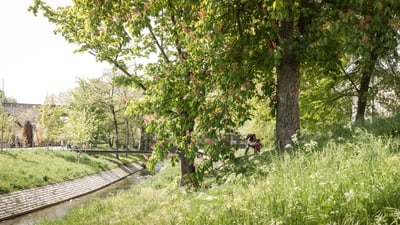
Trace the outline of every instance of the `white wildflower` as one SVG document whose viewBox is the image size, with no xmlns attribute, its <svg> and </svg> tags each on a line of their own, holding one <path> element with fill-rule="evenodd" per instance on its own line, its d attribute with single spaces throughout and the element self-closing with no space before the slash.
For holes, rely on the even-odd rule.
<svg viewBox="0 0 400 225">
<path fill-rule="evenodd" d="M 351 201 L 355 194 L 355 193 L 351 188 L 348 192 L 344 193 L 344 194 L 346 198 L 347 202 Z"/>
</svg>

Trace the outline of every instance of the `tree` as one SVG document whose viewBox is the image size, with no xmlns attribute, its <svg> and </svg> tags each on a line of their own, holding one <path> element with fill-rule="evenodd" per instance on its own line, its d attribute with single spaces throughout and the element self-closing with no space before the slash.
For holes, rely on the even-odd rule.
<svg viewBox="0 0 400 225">
<path fill-rule="evenodd" d="M 2 150 L 4 146 L 5 140 L 10 140 L 12 136 L 12 132 L 11 132 L 13 124 L 13 120 L 14 120 L 12 116 L 4 111 L 2 106 L 0 104 L 0 126 L 1 150 Z"/>
<path fill-rule="evenodd" d="M 13 97 L 7 97 L 3 91 L 4 90 L 0 90 L 0 94 L 1 102 L 4 103 L 17 103 L 16 99 Z"/>
<path fill-rule="evenodd" d="M 128 87 L 117 86 L 117 82 L 113 82 L 113 79 L 117 76 L 115 72 L 111 71 L 108 71 L 94 84 L 98 94 L 103 98 L 99 101 L 104 103 L 104 108 L 106 115 L 105 130 L 109 132 L 107 132 L 109 146 L 118 150 L 123 147 L 128 148 L 129 144 L 130 134 L 135 127 L 135 122 L 137 123 L 133 117 L 125 114 L 127 107 L 126 103 L 129 98 L 134 98 L 138 97 L 133 94 L 136 90 L 134 89 L 128 90 Z"/>
<path fill-rule="evenodd" d="M 143 89 L 143 98 L 131 102 L 128 111 L 142 114 L 148 130 L 155 134 L 156 140 L 150 161 L 151 165 L 166 157 L 171 147 L 176 146 L 181 160 L 182 182 L 187 174 L 190 179 L 195 171 L 203 172 L 211 166 L 213 161 L 232 157 L 233 147 L 226 140 L 227 134 L 236 132 L 237 128 L 250 118 L 253 106 L 251 100 L 258 97 L 268 98 L 276 109 L 276 144 L 279 150 L 292 145 L 294 140 L 300 136 L 300 118 L 299 99 L 301 70 L 313 64 L 315 69 L 338 70 L 339 61 L 343 59 L 336 45 L 349 36 L 332 35 L 332 25 L 339 17 L 340 2 L 332 1 L 293 0 L 285 1 L 224 1 L 218 0 L 200 1 L 90 1 L 84 0 L 76 1 L 74 5 L 54 10 L 39 0 L 35 0 L 35 5 L 30 9 L 36 14 L 40 9 L 48 19 L 58 26 L 57 32 L 64 36 L 68 41 L 79 45 L 79 51 L 87 51 L 95 55 L 97 60 L 109 62 L 128 77 L 122 79 L 125 84 Z M 133 61 L 142 57 L 148 57 L 152 54 L 158 55 L 157 61 L 150 63 L 143 67 L 137 65 L 134 71 L 128 67 Z M 204 162 L 204 166 L 194 168 L 193 162 L 200 147 L 211 157 Z M 256 88 L 257 84 L 261 85 L 261 92 Z"/>
<path fill-rule="evenodd" d="M 64 112 L 62 106 L 55 106 L 53 98 L 46 98 L 44 104 L 37 108 L 39 114 L 37 118 L 37 130 L 36 135 L 40 135 L 42 140 L 46 142 L 48 147 L 53 143 L 61 140 L 61 134 L 63 129 L 64 123 L 62 119 L 62 115 Z M 24 133 L 30 146 L 33 146 L 32 139 L 32 135 L 30 129 L 32 130 L 32 126 L 28 120 L 24 127 Z"/>
<path fill-rule="evenodd" d="M 130 99 L 138 98 L 139 94 L 135 95 L 133 89 L 129 90 L 125 87 L 119 87 L 112 81 L 115 75 L 113 71 L 106 71 L 102 77 L 91 79 L 78 79 L 78 87 L 72 90 L 67 104 L 69 119 L 69 132 L 70 140 L 78 144 L 89 144 L 96 145 L 100 143 L 107 143 L 110 148 L 119 149 L 123 146 L 129 147 L 129 140 L 137 127 L 137 122 L 135 118 L 125 114 L 126 108 L 126 102 Z M 131 121 L 126 120 L 131 119 Z"/>
<path fill-rule="evenodd" d="M 379 81 L 386 78 L 380 76 L 381 72 L 378 72 L 379 62 L 388 57 L 392 57 L 397 55 L 397 49 L 400 39 L 398 23 L 398 13 L 400 6 L 399 1 L 351 1 L 338 3 L 338 19 L 333 25 L 337 33 L 345 38 L 345 45 L 346 53 L 351 59 L 353 69 L 345 72 L 354 74 L 352 76 L 348 76 L 349 80 L 355 84 L 354 89 L 356 90 L 357 100 L 356 121 L 364 121 L 365 113 L 368 102 L 374 94 L 369 93 L 372 80 L 375 75 Z"/>
<path fill-rule="evenodd" d="M 254 1 L 250 2 L 236 1 L 213 1 L 198 10 L 204 11 L 204 26 L 199 26 L 195 23 L 194 27 L 205 30 L 201 35 L 196 35 L 202 41 L 196 42 L 197 45 L 205 43 L 212 42 L 212 44 L 207 44 L 208 49 L 218 49 L 217 54 L 213 57 L 213 68 L 220 68 L 225 65 L 233 65 L 226 68 L 224 72 L 219 75 L 223 78 L 227 78 L 226 74 L 234 74 L 229 80 L 240 96 L 245 96 L 242 101 L 238 101 L 243 107 L 248 99 L 260 94 L 255 91 L 255 84 L 262 84 L 263 96 L 275 103 L 271 106 L 276 107 L 276 144 L 279 149 L 284 149 L 292 145 L 293 141 L 300 136 L 300 116 L 299 112 L 300 72 L 301 66 L 318 60 L 315 53 L 318 49 L 307 49 L 310 45 L 319 39 L 312 36 L 315 32 L 323 32 L 325 28 L 321 26 L 330 15 L 323 14 L 329 10 L 325 6 L 313 1 L 302 0 L 304 1 Z M 325 54 L 323 60 L 335 59 L 335 54 Z M 205 28 L 212 28 L 218 26 L 218 29 L 209 30 Z M 240 112 L 240 105 L 235 109 Z M 204 51 L 203 54 L 209 57 Z"/>
<path fill-rule="evenodd" d="M 138 99 L 142 97 L 142 93 L 139 89 L 127 87 L 122 84 L 119 84 L 118 79 L 115 79 L 119 76 L 114 73 L 111 76 L 112 80 L 108 81 L 110 86 L 111 86 L 116 90 L 112 93 L 114 94 L 112 100 L 116 114 L 117 123 L 121 131 L 119 135 L 121 147 L 123 147 L 126 149 L 130 149 L 130 147 L 137 147 L 135 141 L 135 140 L 139 141 L 141 138 L 141 134 L 139 131 L 142 126 L 142 120 L 137 116 L 127 112 L 128 107 L 128 103 L 133 99 Z"/>
<path fill-rule="evenodd" d="M 371 98 L 372 106 L 372 116 L 377 115 L 389 116 L 392 115 L 397 115 L 399 111 L 398 98 L 400 95 L 400 85 L 399 81 L 400 69 L 399 59 L 400 59 L 398 54 L 389 54 L 386 59 L 380 60 L 379 65 L 375 68 L 377 68 L 377 72 L 380 76 L 375 78 L 372 83 L 371 92 L 377 93 Z"/>
<path fill-rule="evenodd" d="M 105 140 L 106 140 L 106 136 L 107 130 L 105 125 L 107 116 L 106 113 L 106 105 L 104 102 L 104 97 L 97 87 L 101 83 L 99 79 L 86 80 L 82 79 L 78 79 L 78 87 L 72 90 L 71 94 L 66 106 L 68 115 L 68 127 L 67 131 L 68 136 L 68 140 L 75 144 L 83 145 L 86 149 L 91 144 L 96 144 Z"/>
<path fill-rule="evenodd" d="M 36 12 L 40 9 L 49 20 L 59 26 L 58 30 L 69 42 L 80 44 L 80 50 L 92 52 L 98 60 L 108 61 L 130 78 L 129 82 L 145 90 L 145 97 L 140 105 L 149 129 L 156 134 L 157 139 L 150 163 L 162 159 L 173 145 L 178 146 L 183 176 L 194 173 L 193 162 L 200 146 L 215 160 L 232 156 L 232 148 L 226 140 L 226 134 L 235 132 L 236 128 L 249 118 L 251 105 L 248 100 L 259 94 L 254 87 L 256 83 L 262 83 L 265 96 L 277 93 L 277 143 L 280 148 L 290 145 L 293 136 L 299 136 L 299 110 L 298 103 L 300 64 L 296 51 L 301 44 L 295 41 L 299 33 L 298 17 L 301 11 L 293 1 L 260 2 L 222 1 L 211 1 L 207 3 L 201 1 L 187 2 L 166 1 L 148 2 L 136 1 L 122 2 L 78 1 L 75 6 L 54 10 L 42 2 L 37 0 L 31 9 Z M 138 76 L 126 69 L 131 57 L 147 56 L 151 53 L 159 54 L 159 62 L 149 64 L 144 71 L 144 76 Z M 307 25 L 306 20 L 301 20 L 303 28 Z M 272 77 L 277 70 L 278 78 Z M 213 165 L 210 160 L 207 165 Z"/>
<path fill-rule="evenodd" d="M 329 1 L 330 10 L 325 21 L 323 32 L 313 33 L 315 41 L 311 44 L 312 49 L 318 48 L 322 50 L 317 53 L 318 58 L 326 59 L 325 53 L 337 54 L 329 60 L 322 60 L 323 65 L 311 61 L 307 63 L 306 73 L 301 74 L 304 78 L 303 89 L 302 118 L 307 118 L 306 123 L 310 124 L 310 120 L 317 120 L 313 125 L 322 126 L 329 125 L 329 121 L 336 123 L 349 123 L 353 115 L 356 121 L 363 121 L 365 116 L 368 103 L 377 99 L 377 94 L 381 93 L 379 98 L 381 102 L 386 102 L 385 97 L 392 89 L 385 85 L 384 90 L 382 85 L 388 81 L 393 73 L 393 62 L 398 58 L 396 50 L 398 43 L 398 31 L 396 9 L 400 6 L 396 3 L 389 1 Z M 353 98 L 356 98 L 355 114 L 352 109 Z M 376 106 L 369 105 L 370 109 Z M 327 46 L 327 43 L 335 43 Z"/>
</svg>

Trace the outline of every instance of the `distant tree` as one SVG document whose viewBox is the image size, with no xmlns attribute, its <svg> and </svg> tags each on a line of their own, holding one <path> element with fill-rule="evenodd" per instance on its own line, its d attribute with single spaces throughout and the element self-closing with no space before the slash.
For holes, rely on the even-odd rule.
<svg viewBox="0 0 400 225">
<path fill-rule="evenodd" d="M 399 15 L 400 5 L 398 1 L 376 1 L 369 0 L 367 1 L 343 1 L 338 4 L 337 11 L 338 19 L 332 22 L 332 27 L 335 32 L 343 38 L 344 42 L 343 49 L 345 49 L 345 54 L 351 59 L 347 61 L 351 63 L 343 67 L 348 68 L 345 72 L 350 82 L 352 82 L 355 94 L 357 97 L 356 112 L 355 119 L 358 121 L 364 121 L 368 102 L 377 94 L 370 91 L 375 81 L 380 81 L 387 78 L 387 74 L 382 72 L 381 61 L 387 58 L 398 58 L 398 48 L 400 40 L 399 27 Z"/>
<path fill-rule="evenodd" d="M 79 111 L 75 110 L 71 110 L 69 107 L 68 111 L 68 122 L 66 126 L 66 135 L 68 144 L 74 145 L 80 147 L 89 148 L 91 143 L 93 143 L 95 138 L 96 124 L 97 124 L 96 117 L 88 108 L 83 108 Z"/>
<path fill-rule="evenodd" d="M 63 131 L 64 121 L 62 120 L 62 116 L 65 112 L 62 106 L 58 106 L 54 104 L 54 98 L 50 98 L 46 98 L 44 103 L 39 107 L 37 109 L 39 113 L 36 123 L 36 131 L 37 129 L 36 135 L 40 135 L 42 137 L 41 140 L 47 143 L 47 147 L 52 143 L 61 141 L 61 135 Z"/>
<path fill-rule="evenodd" d="M 128 149 L 129 147 L 135 145 L 134 140 L 140 140 L 140 134 L 139 129 L 142 125 L 142 119 L 136 115 L 127 112 L 129 102 L 134 99 L 139 99 L 142 95 L 141 91 L 136 88 L 127 87 L 116 82 L 115 78 L 118 77 L 114 72 L 113 76 L 105 75 L 107 85 L 114 91 L 109 92 L 108 101 L 109 105 L 110 113 L 114 126 L 114 132 L 118 126 L 118 133 L 119 141 L 120 148 L 124 148 Z M 112 80 L 109 79 L 112 78 Z"/>
<path fill-rule="evenodd" d="M 77 79 L 78 87 L 71 90 L 69 98 L 66 105 L 68 117 L 67 130 L 67 139 L 74 144 L 78 144 L 87 147 L 91 144 L 95 145 L 105 140 L 107 131 L 105 126 L 105 122 L 107 117 L 106 112 L 106 105 L 104 101 L 104 97 L 98 88 L 101 80 L 97 79 L 90 79 L 92 80 Z"/>
<path fill-rule="evenodd" d="M 113 71 L 111 70 L 104 73 L 102 77 L 95 83 L 97 91 L 102 98 L 101 102 L 105 103 L 104 104 L 104 109 L 106 116 L 105 127 L 104 128 L 107 132 L 106 134 L 108 141 L 109 146 L 115 149 L 128 148 L 129 144 L 130 135 L 136 127 L 132 125 L 137 124 L 137 120 L 134 116 L 126 114 L 127 104 L 128 100 L 135 98 L 135 95 L 133 93 L 137 90 L 118 85 L 113 79 L 118 75 Z"/>
<path fill-rule="evenodd" d="M 13 116 L 4 111 L 2 105 L 0 105 L 0 132 L 1 144 L 1 148 L 5 147 L 5 143 L 6 144 L 8 140 L 12 139 L 12 135 L 13 135 L 11 131 L 12 131 L 13 122 L 14 122 Z"/>
<path fill-rule="evenodd" d="M 13 97 L 7 97 L 3 91 L 1 89 L 0 92 L 0 101 L 3 103 L 17 103 L 16 99 Z"/>
<path fill-rule="evenodd" d="M 371 103 L 370 108 L 370 115 L 374 116 L 383 114 L 384 116 L 395 115 L 399 114 L 400 110 L 399 100 L 400 92 L 400 56 L 397 54 L 389 54 L 386 59 L 380 60 L 378 65 L 376 67 L 376 71 L 379 76 L 375 74 L 374 78 L 371 83 L 371 92 L 374 94 L 371 94 L 369 99 Z"/>
<path fill-rule="evenodd" d="M 398 2 L 384 1 L 330 1 L 323 24 L 313 20 L 313 24 L 320 25 L 320 32 L 313 32 L 309 48 L 304 49 L 308 56 L 319 60 L 308 61 L 302 69 L 301 100 L 301 115 L 303 127 L 314 129 L 328 127 L 332 124 L 352 122 L 352 120 L 363 121 L 368 112 L 368 107 L 373 113 L 375 104 L 379 103 L 378 107 L 385 105 L 390 101 L 395 102 L 393 92 L 396 84 L 395 79 L 398 68 L 395 63 L 399 61 L 398 46 L 400 38 L 398 30 L 399 26 L 398 11 L 400 6 Z M 317 48 L 321 51 L 313 51 Z M 328 58 L 328 54 L 333 56 Z"/>
</svg>

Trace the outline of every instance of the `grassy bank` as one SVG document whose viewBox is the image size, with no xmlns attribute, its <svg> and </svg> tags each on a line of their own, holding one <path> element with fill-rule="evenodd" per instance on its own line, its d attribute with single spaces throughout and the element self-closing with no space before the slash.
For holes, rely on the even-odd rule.
<svg viewBox="0 0 400 225">
<path fill-rule="evenodd" d="M 122 153 L 119 160 L 116 159 L 115 155 L 90 156 L 85 154 L 81 155 L 79 164 L 77 161 L 77 153 L 69 151 L 64 151 L 41 149 L 30 150 L 24 149 L 22 150 L 14 150 L 0 151 L 0 194 L 3 194 L 19 190 L 46 185 L 76 178 L 114 168 L 121 164 L 136 161 L 141 157 L 141 156 L 130 154 L 127 159 Z"/>
<path fill-rule="evenodd" d="M 122 193 L 104 200 L 94 200 L 89 204 L 74 209 L 61 221 L 41 221 L 41 224 L 183 224 L 328 224 L 400 224 L 400 156 L 398 152 L 399 138 L 359 128 L 346 128 L 331 133 L 309 136 L 309 140 L 300 145 L 292 152 L 280 153 L 264 150 L 261 155 L 243 158 L 230 162 L 220 169 L 211 173 L 199 190 L 190 190 L 176 185 L 176 179 L 179 175 L 179 168 L 166 168 L 157 175 L 135 186 L 127 193 Z"/>
</svg>

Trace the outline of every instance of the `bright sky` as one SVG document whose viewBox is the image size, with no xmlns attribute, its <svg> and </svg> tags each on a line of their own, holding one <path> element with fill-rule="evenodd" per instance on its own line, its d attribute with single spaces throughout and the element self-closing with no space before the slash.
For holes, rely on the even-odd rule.
<svg viewBox="0 0 400 225">
<path fill-rule="evenodd" d="M 76 78 L 87 78 L 100 77 L 105 69 L 110 68 L 109 64 L 96 62 L 94 57 L 87 53 L 72 53 L 77 47 L 66 42 L 62 36 L 53 34 L 54 26 L 48 22 L 45 18 L 40 15 L 36 17 L 30 12 L 27 11 L 28 7 L 32 4 L 33 0 L 10 0 L 0 2 L 0 89 L 3 89 L 4 82 L 4 90 L 7 97 L 13 97 L 20 103 L 29 103 L 42 104 L 47 95 L 54 94 L 69 90 L 77 86 Z M 52 3 L 67 2 L 71 2 L 67 0 L 46 0 L 46 2 Z"/>
</svg>

